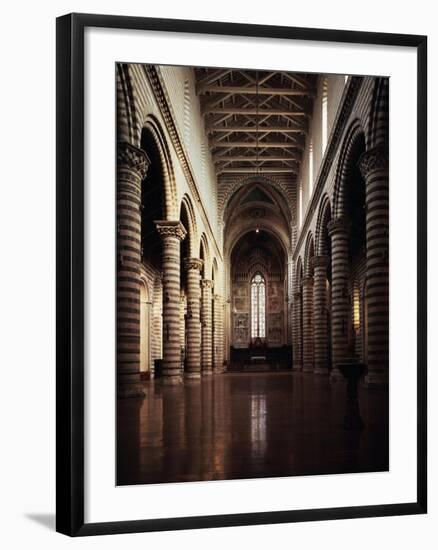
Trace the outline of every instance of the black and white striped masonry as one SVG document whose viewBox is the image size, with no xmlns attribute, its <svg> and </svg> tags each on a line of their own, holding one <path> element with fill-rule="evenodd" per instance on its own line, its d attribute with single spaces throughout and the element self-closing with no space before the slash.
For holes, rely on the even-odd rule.
<svg viewBox="0 0 438 550">
<path fill-rule="evenodd" d="M 162 265 L 163 279 L 163 361 L 162 384 L 167 385 L 178 384 L 182 382 L 180 335 L 180 243 L 186 236 L 186 230 L 180 221 L 163 221 L 156 221 L 156 228 L 161 237 L 163 245 Z"/>
<path fill-rule="evenodd" d="M 139 384 L 140 372 L 140 273 L 141 251 L 141 184 L 146 175 L 149 164 L 148 156 L 144 151 L 126 142 L 119 142 L 117 146 L 117 366 L 119 394 L 124 395 L 142 394 L 143 390 Z"/>
</svg>

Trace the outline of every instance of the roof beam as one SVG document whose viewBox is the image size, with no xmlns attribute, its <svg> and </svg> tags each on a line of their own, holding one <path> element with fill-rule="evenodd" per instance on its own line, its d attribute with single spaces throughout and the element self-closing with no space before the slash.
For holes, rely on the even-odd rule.
<svg viewBox="0 0 438 550">
<path fill-rule="evenodd" d="M 268 156 L 264 155 L 264 156 L 228 156 L 214 156 L 214 163 L 227 162 L 299 162 L 298 159 L 285 156 Z"/>
<path fill-rule="evenodd" d="M 286 72 L 282 72 L 280 73 L 289 79 L 303 88 L 307 88 L 309 84 L 306 79 L 297 74 L 293 74 Z"/>
<path fill-rule="evenodd" d="M 204 78 L 196 83 L 196 93 L 198 94 L 202 93 L 203 89 L 207 86 L 211 85 L 213 83 L 217 80 L 229 74 L 233 69 L 219 69 L 209 74 Z"/>
<path fill-rule="evenodd" d="M 268 168 L 264 167 L 260 168 L 234 168 L 222 168 L 217 170 L 217 174 L 234 173 L 246 173 L 250 174 L 253 173 L 259 174 L 257 173 L 269 173 L 274 174 L 274 173 L 278 174 L 282 173 L 297 174 L 297 169 L 289 168 Z"/>
<path fill-rule="evenodd" d="M 258 146 L 261 148 L 275 148 L 294 149 L 303 150 L 304 146 L 296 143 L 280 142 L 266 142 L 248 141 L 250 142 L 242 141 L 234 141 L 228 142 L 224 141 L 212 140 L 211 145 L 212 148 L 218 147 L 231 148 L 254 148 Z"/>
<path fill-rule="evenodd" d="M 309 88 L 301 90 L 286 88 L 278 88 L 251 86 L 229 86 L 209 85 L 204 87 L 201 93 L 207 93 L 205 92 L 228 94 L 228 93 L 237 94 L 242 94 L 284 96 L 315 96 L 317 91 L 313 88 Z"/>
<path fill-rule="evenodd" d="M 258 115 L 263 116 L 267 115 L 271 116 L 273 115 L 286 116 L 307 117 L 310 115 L 303 111 L 295 111 L 284 109 L 257 109 L 252 107 L 248 108 L 236 107 L 210 107 L 206 106 L 203 110 L 203 114 L 218 114 L 241 115 Z"/>
<path fill-rule="evenodd" d="M 207 132 L 230 133 L 230 132 L 263 133 L 297 133 L 304 134 L 307 132 L 302 128 L 291 127 L 283 126 L 260 127 L 254 126 L 235 126 L 237 127 L 229 126 L 230 127 L 221 126 L 207 125 Z"/>
</svg>

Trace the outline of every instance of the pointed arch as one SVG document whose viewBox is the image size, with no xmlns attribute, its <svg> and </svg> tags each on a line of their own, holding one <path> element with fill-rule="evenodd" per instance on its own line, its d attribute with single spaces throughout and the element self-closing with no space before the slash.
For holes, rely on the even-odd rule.
<svg viewBox="0 0 438 550">
<path fill-rule="evenodd" d="M 288 219 L 293 220 L 293 211 L 292 207 L 293 203 L 292 189 L 286 186 L 281 181 L 274 178 L 261 175 L 251 175 L 237 179 L 229 185 L 227 187 L 218 197 L 218 210 L 224 222 L 226 219 L 229 205 L 232 200 L 243 187 L 247 187 L 259 184 L 264 191 L 271 188 L 277 192 L 283 201 L 288 213 Z M 278 199 L 274 201 L 277 203 Z"/>
<path fill-rule="evenodd" d="M 187 251 L 190 257 L 195 257 L 199 254 L 200 246 L 195 213 L 192 202 L 189 195 L 185 194 L 182 198 L 179 211 L 180 211 L 180 220 L 184 225 L 187 232 L 186 243 Z"/>
<path fill-rule="evenodd" d="M 336 175 L 335 184 L 333 195 L 333 218 L 339 218 L 343 217 L 347 214 L 346 199 L 348 181 L 354 169 L 361 152 L 365 147 L 365 134 L 362 123 L 360 119 L 355 119 L 351 124 L 345 136 L 339 157 Z"/>
<path fill-rule="evenodd" d="M 388 149 L 389 141 L 389 80 L 387 77 L 375 78 L 375 81 L 373 95 L 370 106 L 368 125 L 369 131 L 368 133 L 367 148 L 370 149 L 381 145 Z"/>
<path fill-rule="evenodd" d="M 207 238 L 205 232 L 203 232 L 200 239 L 199 256 L 204 262 L 203 266 L 202 271 L 203 278 L 209 278 L 211 270 L 211 266 L 210 251 Z"/>
<path fill-rule="evenodd" d="M 138 126 L 139 126 L 136 106 L 133 95 L 133 90 L 130 73 L 129 64 L 123 63 L 116 63 L 117 95 L 117 137 L 118 141 L 124 141 L 138 145 Z"/>
<path fill-rule="evenodd" d="M 300 255 L 296 261 L 296 289 L 300 289 L 304 277 L 303 262 L 302 258 Z"/>
<path fill-rule="evenodd" d="M 317 223 L 315 235 L 315 247 L 317 255 L 327 255 L 329 251 L 330 247 L 329 239 L 328 235 L 327 226 L 331 218 L 331 205 L 330 200 L 328 195 L 326 194 L 321 201 L 317 218 Z"/>
<path fill-rule="evenodd" d="M 313 272 L 313 268 L 311 260 L 314 257 L 315 253 L 314 240 L 312 232 L 309 232 L 306 240 L 304 260 L 304 276 L 311 276 Z"/>
<path fill-rule="evenodd" d="M 168 146 L 164 131 L 156 118 L 152 115 L 148 115 L 145 120 L 142 127 L 142 135 L 145 130 L 149 131 L 159 152 L 160 159 L 163 176 L 164 202 L 164 219 L 171 220 L 177 220 L 178 216 L 177 193 L 176 184 L 170 150 Z"/>
<path fill-rule="evenodd" d="M 214 281 L 215 286 L 217 283 L 218 285 L 218 263 L 216 257 L 214 257 L 212 261 L 211 275 L 212 281 Z"/>
</svg>

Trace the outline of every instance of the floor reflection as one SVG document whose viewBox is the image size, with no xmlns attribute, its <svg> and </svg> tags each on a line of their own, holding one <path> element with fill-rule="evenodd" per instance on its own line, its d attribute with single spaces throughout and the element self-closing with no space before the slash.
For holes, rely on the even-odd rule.
<svg viewBox="0 0 438 550">
<path fill-rule="evenodd" d="M 343 423 L 345 408 L 345 386 L 342 381 L 332 385 L 327 378 L 304 374 L 280 373 L 244 373 L 208 377 L 196 382 L 187 383 L 180 387 L 164 386 L 149 381 L 145 399 L 123 399 L 118 401 L 117 480 L 118 485 L 188 481 L 375 471 L 388 470 L 388 391 L 360 388 L 359 395 L 362 416 L 366 425 L 362 433 L 345 430 Z"/>
</svg>

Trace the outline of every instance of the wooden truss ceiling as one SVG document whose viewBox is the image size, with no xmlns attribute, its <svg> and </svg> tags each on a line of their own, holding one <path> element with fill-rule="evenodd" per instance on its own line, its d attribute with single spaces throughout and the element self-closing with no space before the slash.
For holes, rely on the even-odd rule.
<svg viewBox="0 0 438 550">
<path fill-rule="evenodd" d="M 294 178 L 298 174 L 316 91 L 316 75 L 283 72 L 208 68 L 195 68 L 197 88 L 213 161 L 217 175 L 254 173 L 289 174 Z"/>
</svg>

